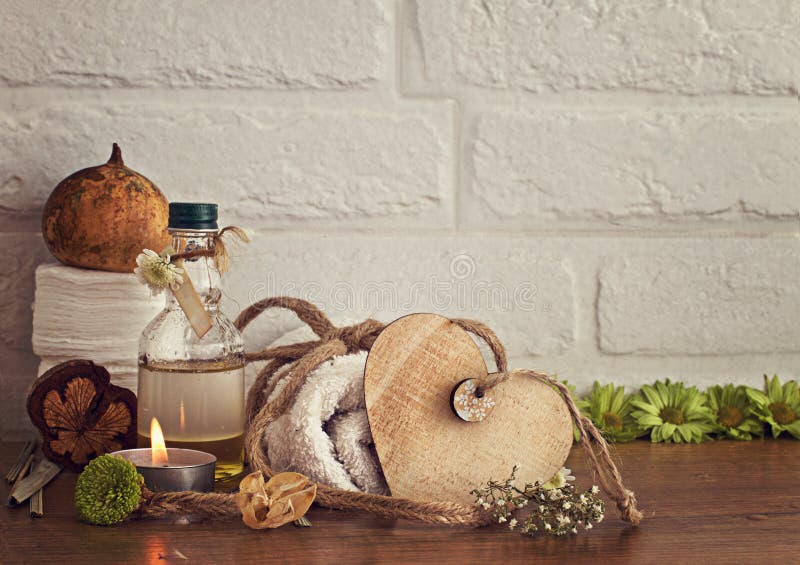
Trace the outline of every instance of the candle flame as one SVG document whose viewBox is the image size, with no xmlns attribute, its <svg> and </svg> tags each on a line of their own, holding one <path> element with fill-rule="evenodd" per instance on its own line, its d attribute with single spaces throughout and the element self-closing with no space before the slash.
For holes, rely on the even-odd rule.
<svg viewBox="0 0 800 565">
<path fill-rule="evenodd" d="M 156 418 L 152 418 L 151 423 L 151 449 L 152 465 L 157 466 L 162 466 L 168 464 L 168 457 L 163 432 Z"/>
</svg>

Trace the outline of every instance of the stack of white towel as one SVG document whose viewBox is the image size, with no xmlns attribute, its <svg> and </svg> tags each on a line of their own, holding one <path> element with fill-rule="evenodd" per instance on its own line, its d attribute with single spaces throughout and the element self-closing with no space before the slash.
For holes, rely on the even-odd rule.
<svg viewBox="0 0 800 565">
<path fill-rule="evenodd" d="M 37 269 L 33 322 L 33 351 L 40 356 L 39 376 L 54 365 L 70 359 L 87 359 L 104 366 L 110 372 L 113 383 L 136 391 L 138 342 L 141 332 L 164 306 L 164 296 L 151 297 L 149 290 L 138 282 L 133 274 L 108 272 L 69 267 L 58 263 L 40 265 Z"/>
</svg>

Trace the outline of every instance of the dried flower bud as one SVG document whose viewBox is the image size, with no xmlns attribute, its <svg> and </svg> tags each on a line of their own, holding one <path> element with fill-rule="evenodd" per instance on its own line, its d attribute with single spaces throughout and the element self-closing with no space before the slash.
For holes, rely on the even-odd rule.
<svg viewBox="0 0 800 565">
<path fill-rule="evenodd" d="M 303 475 L 296 473 L 286 472 L 277 474 L 265 483 L 263 476 L 260 472 L 255 472 L 246 476 L 240 483 L 240 492 L 237 496 L 237 503 L 242 512 L 243 521 L 251 528 L 256 529 L 276 528 L 298 519 L 304 515 L 312 504 L 316 494 L 316 485 Z"/>
</svg>

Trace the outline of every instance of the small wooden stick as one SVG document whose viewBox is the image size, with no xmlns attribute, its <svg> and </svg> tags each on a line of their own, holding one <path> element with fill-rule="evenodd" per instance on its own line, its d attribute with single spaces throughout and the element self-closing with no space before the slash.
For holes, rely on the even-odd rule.
<svg viewBox="0 0 800 565">
<path fill-rule="evenodd" d="M 13 507 L 25 501 L 37 491 L 41 489 L 47 484 L 61 471 L 63 467 L 46 459 L 41 459 L 28 476 L 16 482 L 11 490 L 8 501 L 8 505 Z"/>
<path fill-rule="evenodd" d="M 16 481 L 20 474 L 20 472 L 27 461 L 37 446 L 37 440 L 28 440 L 19 455 L 15 463 L 6 475 L 6 480 L 12 483 Z"/>
<path fill-rule="evenodd" d="M 43 517 L 43 489 L 39 489 L 29 498 L 29 508 L 30 516 L 34 518 Z M 18 480 L 24 479 L 28 474 L 34 461 L 34 455 L 32 452 L 27 461 L 19 473 Z"/>
<path fill-rule="evenodd" d="M 43 507 L 43 489 L 40 489 L 31 496 L 29 504 L 29 510 L 31 518 L 40 518 L 44 516 Z"/>
<path fill-rule="evenodd" d="M 25 463 L 22 467 L 18 475 L 16 480 L 14 482 L 14 486 L 20 480 L 24 479 L 28 474 L 30 470 L 34 460 L 34 455 L 32 452 Z"/>
</svg>

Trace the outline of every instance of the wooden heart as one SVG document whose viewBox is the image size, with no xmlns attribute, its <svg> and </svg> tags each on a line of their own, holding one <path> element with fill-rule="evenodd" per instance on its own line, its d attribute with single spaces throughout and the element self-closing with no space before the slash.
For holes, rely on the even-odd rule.
<svg viewBox="0 0 800 565">
<path fill-rule="evenodd" d="M 451 406 L 451 393 L 463 379 L 487 377 L 487 369 L 481 352 L 467 332 L 446 318 L 433 314 L 414 314 L 399 319 L 385 328 L 370 350 L 365 367 L 365 393 L 368 418 L 377 453 L 392 496 L 423 501 L 475 502 L 469 491 L 485 484 L 489 479 L 500 480 L 507 478 L 515 464 L 519 464 L 518 478 L 520 483 L 548 480 L 564 465 L 572 443 L 572 424 L 567 408 L 558 393 L 544 383 L 526 377 L 513 377 L 490 390 L 497 405 L 483 422 L 466 422 L 456 416 Z"/>
</svg>

